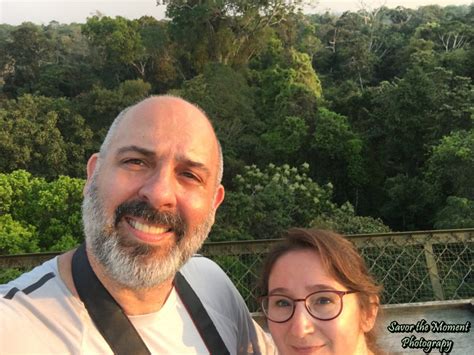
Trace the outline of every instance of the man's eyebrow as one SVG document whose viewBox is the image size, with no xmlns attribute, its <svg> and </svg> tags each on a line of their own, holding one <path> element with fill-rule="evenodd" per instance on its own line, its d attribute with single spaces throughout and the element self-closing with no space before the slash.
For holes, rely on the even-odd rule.
<svg viewBox="0 0 474 355">
<path fill-rule="evenodd" d="M 151 157 L 155 156 L 155 152 L 145 148 L 134 145 L 129 145 L 131 146 L 126 146 L 122 147 L 117 150 L 117 155 L 118 155 L 131 152 L 136 152 L 141 154 L 145 156 Z"/>
<path fill-rule="evenodd" d="M 179 163 L 184 165 L 190 167 L 203 171 L 205 174 L 210 175 L 211 173 L 210 169 L 203 163 L 198 161 L 193 160 L 183 155 L 180 155 L 175 158 Z M 117 150 L 117 155 L 132 152 L 136 152 L 148 157 L 155 157 L 156 155 L 154 151 L 141 147 L 135 145 L 126 146 L 122 147 Z"/>
</svg>

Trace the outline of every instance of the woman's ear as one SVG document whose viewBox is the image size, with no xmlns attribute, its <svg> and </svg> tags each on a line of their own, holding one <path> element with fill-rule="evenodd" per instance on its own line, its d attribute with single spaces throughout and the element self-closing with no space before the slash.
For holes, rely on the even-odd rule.
<svg viewBox="0 0 474 355">
<path fill-rule="evenodd" d="M 379 300 L 378 296 L 372 295 L 374 296 L 370 296 L 369 302 L 370 301 L 368 309 L 366 309 L 362 310 L 361 319 L 361 327 L 364 333 L 368 333 L 374 326 L 376 321 L 380 303 L 379 304 Z"/>
</svg>

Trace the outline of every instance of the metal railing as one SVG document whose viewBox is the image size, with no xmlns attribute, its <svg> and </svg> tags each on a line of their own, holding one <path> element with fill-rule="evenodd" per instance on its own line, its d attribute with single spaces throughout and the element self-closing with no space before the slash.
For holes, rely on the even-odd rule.
<svg viewBox="0 0 474 355">
<path fill-rule="evenodd" d="M 365 260 L 370 271 L 377 281 L 383 285 L 382 303 L 389 304 L 445 300 L 466 299 L 474 296 L 473 254 L 474 244 L 474 229 L 431 231 L 346 236 L 354 243 Z M 202 253 L 217 262 L 227 273 L 245 299 L 251 311 L 256 311 L 258 307 L 255 299 L 259 296 L 257 287 L 261 264 L 270 247 L 278 240 L 264 240 L 262 241 L 228 242 L 206 244 L 202 249 Z"/>
<path fill-rule="evenodd" d="M 354 243 L 366 261 L 370 271 L 384 287 L 382 303 L 387 304 L 445 300 L 466 299 L 474 296 L 473 256 L 474 239 L 474 229 L 394 233 L 347 236 Z M 271 245 L 279 240 L 261 240 L 257 241 L 247 241 L 206 243 L 200 252 L 220 265 L 232 280 L 246 301 L 251 311 L 257 311 L 258 307 L 255 299 L 259 296 L 257 286 L 261 265 Z M 52 257 L 58 253 L 43 253 L 22 255 L 0 256 L 0 268 L 30 268 Z"/>
</svg>

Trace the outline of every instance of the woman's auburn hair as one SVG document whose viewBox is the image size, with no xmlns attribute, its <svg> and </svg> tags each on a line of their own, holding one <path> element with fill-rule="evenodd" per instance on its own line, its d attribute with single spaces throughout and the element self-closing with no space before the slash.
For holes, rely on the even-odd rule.
<svg viewBox="0 0 474 355">
<path fill-rule="evenodd" d="M 272 247 L 267 256 L 263 265 L 263 271 L 260 283 L 260 290 L 263 295 L 268 295 L 268 285 L 271 272 L 277 260 L 284 255 L 292 251 L 307 250 L 311 250 L 317 252 L 320 258 L 322 264 L 326 271 L 349 290 L 356 291 L 357 298 L 360 306 L 363 311 L 369 312 L 372 307 L 380 307 L 380 295 L 382 287 L 378 285 L 369 273 L 365 263 L 353 243 L 341 235 L 331 231 L 319 229 L 291 228 L 283 236 L 283 240 Z M 367 344 L 372 351 L 377 352 L 376 345 L 376 326 L 371 331 L 365 334 Z"/>
</svg>

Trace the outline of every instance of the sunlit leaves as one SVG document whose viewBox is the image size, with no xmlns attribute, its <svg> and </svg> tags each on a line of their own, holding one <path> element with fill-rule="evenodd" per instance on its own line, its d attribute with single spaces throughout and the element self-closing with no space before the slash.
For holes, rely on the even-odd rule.
<svg viewBox="0 0 474 355">
<path fill-rule="evenodd" d="M 0 253 L 16 253 L 55 250 L 59 250 L 64 247 L 71 247 L 83 240 L 81 212 L 82 193 L 84 181 L 80 179 L 76 179 L 65 176 L 61 176 L 56 180 L 49 182 L 42 178 L 34 177 L 29 173 L 23 170 L 18 170 L 8 174 L 0 174 Z"/>
<path fill-rule="evenodd" d="M 254 166 L 246 166 L 242 175 L 237 175 L 234 179 L 235 190 L 226 193 L 226 199 L 219 212 L 216 225 L 211 235 L 211 240 L 267 239 L 280 237 L 283 230 L 292 226 L 307 227 L 317 225 L 321 227 L 331 228 L 344 232 L 363 232 L 388 230 L 383 223 L 369 218 L 356 217 L 352 206 L 348 202 L 340 208 L 332 201 L 332 193 L 333 187 L 331 183 L 322 186 L 313 181 L 309 174 L 309 164 L 305 163 L 298 167 L 292 167 L 287 164 L 279 166 L 270 164 L 262 170 Z"/>
</svg>

